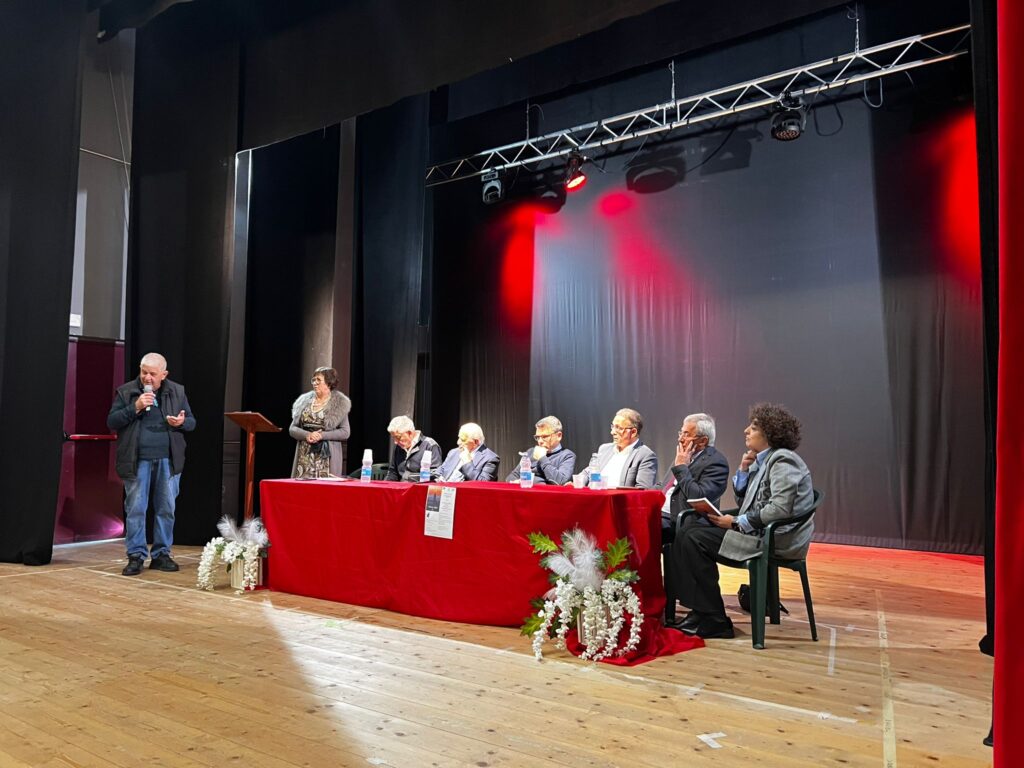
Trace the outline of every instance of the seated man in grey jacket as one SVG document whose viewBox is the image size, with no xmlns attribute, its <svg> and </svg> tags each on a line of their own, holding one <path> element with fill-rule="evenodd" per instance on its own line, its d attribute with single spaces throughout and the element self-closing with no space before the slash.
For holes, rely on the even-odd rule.
<svg viewBox="0 0 1024 768">
<path fill-rule="evenodd" d="M 570 482 L 575 468 L 576 455 L 561 445 L 563 433 L 562 423 L 555 416 L 546 416 L 536 423 L 534 437 L 536 444 L 531 453 L 531 463 L 535 483 L 561 485 Z M 506 478 L 506 482 L 518 482 L 520 478 L 520 469 L 518 465 Z"/>
<path fill-rule="evenodd" d="M 597 453 L 597 460 L 605 488 L 629 488 L 652 489 L 657 487 L 658 461 L 656 454 L 638 438 L 643 427 L 643 420 L 641 414 L 631 408 L 623 408 L 616 413 L 611 424 L 610 434 L 614 441 L 600 446 Z M 589 474 L 584 470 L 584 484 L 589 484 Z"/>
<path fill-rule="evenodd" d="M 440 446 L 433 439 L 424 435 L 416 428 L 411 418 L 403 415 L 393 418 L 387 428 L 394 444 L 388 469 L 385 480 L 396 481 L 419 482 L 421 465 L 425 452 L 430 451 L 430 469 L 432 475 L 441 465 L 442 459 Z"/>
</svg>

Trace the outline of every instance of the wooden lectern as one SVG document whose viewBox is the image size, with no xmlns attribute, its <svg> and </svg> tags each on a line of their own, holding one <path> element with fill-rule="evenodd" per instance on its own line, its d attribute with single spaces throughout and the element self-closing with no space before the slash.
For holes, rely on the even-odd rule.
<svg viewBox="0 0 1024 768">
<path fill-rule="evenodd" d="M 248 411 L 242 412 L 229 412 L 224 415 L 245 431 L 247 435 L 244 519 L 251 520 L 253 513 L 254 462 L 255 450 L 255 432 L 281 432 L 281 428 L 276 426 L 259 413 Z"/>
</svg>

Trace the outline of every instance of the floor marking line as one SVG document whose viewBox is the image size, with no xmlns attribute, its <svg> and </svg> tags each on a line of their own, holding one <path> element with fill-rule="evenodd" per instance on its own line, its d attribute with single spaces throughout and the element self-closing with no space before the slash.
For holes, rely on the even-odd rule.
<svg viewBox="0 0 1024 768">
<path fill-rule="evenodd" d="M 880 665 L 882 688 L 882 709 L 883 751 L 884 765 L 888 768 L 896 768 L 897 763 L 894 712 L 891 669 L 888 651 L 888 635 L 882 595 L 880 590 L 875 590 L 877 605 L 879 647 L 880 651 Z"/>
</svg>

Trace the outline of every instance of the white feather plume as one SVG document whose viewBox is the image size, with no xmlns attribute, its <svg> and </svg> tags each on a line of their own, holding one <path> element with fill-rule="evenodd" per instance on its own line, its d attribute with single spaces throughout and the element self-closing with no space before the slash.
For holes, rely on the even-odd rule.
<svg viewBox="0 0 1024 768">
<path fill-rule="evenodd" d="M 224 515 L 218 523 L 217 527 L 223 538 L 228 541 L 242 541 L 242 535 L 234 520 L 229 515 Z"/>
<path fill-rule="evenodd" d="M 240 528 L 230 516 L 226 515 L 221 518 L 217 525 L 218 530 L 226 541 L 247 544 L 256 543 L 261 549 L 269 546 L 269 537 L 262 522 L 258 517 L 245 522 Z"/>
</svg>

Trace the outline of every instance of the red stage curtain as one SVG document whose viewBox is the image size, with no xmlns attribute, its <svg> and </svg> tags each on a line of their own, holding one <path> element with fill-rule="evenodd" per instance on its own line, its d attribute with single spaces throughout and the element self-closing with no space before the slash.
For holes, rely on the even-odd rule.
<svg viewBox="0 0 1024 768">
<path fill-rule="evenodd" d="M 1014 729 L 1015 706 L 1024 687 L 1024 651 L 1016 641 L 1024 637 L 1024 619 L 1016 598 L 1024 594 L 1024 506 L 1022 502 L 1021 465 L 1024 461 L 1020 444 L 1024 430 L 1024 400 L 1024 290 L 1024 156 L 1021 149 L 1022 123 L 1019 88 L 1024 87 L 1024 63 L 1019 46 L 1024 45 L 1024 5 L 1018 0 L 999 0 L 997 11 L 998 63 L 999 245 L 999 351 L 996 504 L 996 614 L 993 716 L 996 768 L 1016 768 L 1024 764 L 1024 743 Z"/>
</svg>

